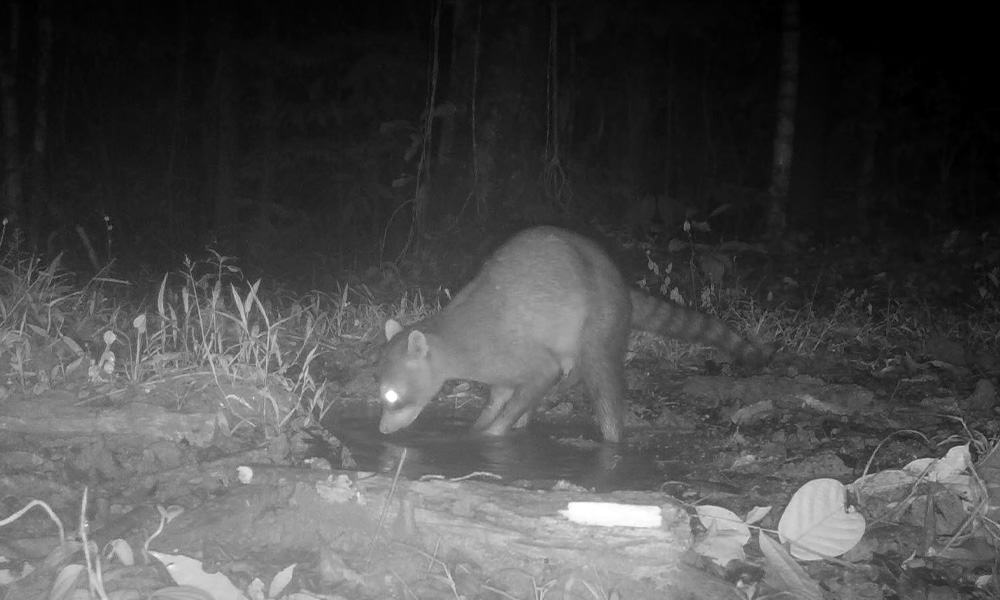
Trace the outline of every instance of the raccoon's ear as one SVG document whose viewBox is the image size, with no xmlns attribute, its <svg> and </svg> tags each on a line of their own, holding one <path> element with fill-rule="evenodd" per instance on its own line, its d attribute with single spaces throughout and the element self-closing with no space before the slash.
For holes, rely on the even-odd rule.
<svg viewBox="0 0 1000 600">
<path fill-rule="evenodd" d="M 387 341 L 391 340 L 391 339 L 403 329 L 401 325 L 396 321 L 392 319 L 388 319 L 385 324 L 385 336 Z"/>
<path fill-rule="evenodd" d="M 408 339 L 408 354 L 422 358 L 426 356 L 429 350 L 427 340 L 424 334 L 419 331 L 415 330 L 410 332 Z"/>
</svg>

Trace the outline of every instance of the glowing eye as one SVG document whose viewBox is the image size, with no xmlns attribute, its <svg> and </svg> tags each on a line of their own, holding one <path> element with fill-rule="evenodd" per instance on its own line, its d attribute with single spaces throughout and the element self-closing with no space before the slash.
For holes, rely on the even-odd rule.
<svg viewBox="0 0 1000 600">
<path fill-rule="evenodd" d="M 389 389 L 384 392 L 383 397 L 387 403 L 392 404 L 396 403 L 400 399 L 399 395 L 394 389 Z"/>
</svg>

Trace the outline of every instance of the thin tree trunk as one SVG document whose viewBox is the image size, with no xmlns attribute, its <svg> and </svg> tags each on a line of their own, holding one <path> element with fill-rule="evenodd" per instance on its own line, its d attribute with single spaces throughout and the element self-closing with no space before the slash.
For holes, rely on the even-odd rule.
<svg viewBox="0 0 1000 600">
<path fill-rule="evenodd" d="M 708 198 L 712 195 L 709 191 L 719 180 L 718 174 L 719 164 L 717 146 L 714 136 L 715 130 L 713 119 L 712 101 L 710 92 L 711 78 L 711 70 L 714 63 L 714 56 L 710 45 L 703 50 L 703 66 L 700 76 L 700 98 L 703 133 L 703 163 L 700 169 L 701 176 L 695 180 L 695 198 L 699 206 L 704 210 L 709 211 L 713 208 L 707 205 Z"/>
<path fill-rule="evenodd" d="M 771 185 L 769 191 L 770 200 L 767 218 L 767 232 L 769 240 L 776 241 L 783 237 L 787 224 L 787 207 L 793 149 L 798 80 L 799 58 L 799 9 L 798 0 L 785 0 L 783 13 L 782 60 L 779 81 L 777 112 L 777 125 L 774 144 Z"/>
<path fill-rule="evenodd" d="M 428 188 L 431 176 L 431 167 L 434 113 L 437 105 L 437 98 L 440 69 L 440 28 L 443 2 L 438 0 L 435 4 L 432 20 L 433 42 L 426 104 L 422 146 L 418 163 L 416 183 L 413 198 L 412 223 L 404 251 L 409 248 L 411 242 L 424 236 L 427 230 Z"/>
<path fill-rule="evenodd" d="M 562 132 L 562 147 L 569 149 L 573 148 L 575 143 L 575 128 L 578 102 L 579 98 L 579 83 L 577 79 L 577 61 L 576 32 L 571 29 L 569 33 L 567 66 L 568 64 L 568 75 L 563 82 L 564 91 L 560 100 L 563 107 L 560 111 L 561 122 L 559 125 Z"/>
<path fill-rule="evenodd" d="M 973 141 L 969 153 L 969 167 L 967 174 L 968 179 L 966 193 L 961 195 L 964 200 L 962 214 L 968 218 L 974 219 L 978 217 L 978 211 L 980 204 L 978 190 L 979 174 L 981 171 L 979 144 Z"/>
<path fill-rule="evenodd" d="M 448 73 L 448 81 L 446 82 L 445 103 L 450 103 L 454 108 L 450 110 L 443 111 L 441 115 L 441 129 L 437 157 L 439 164 L 445 164 L 451 161 L 457 132 L 459 113 L 465 113 L 457 108 L 467 106 L 465 95 L 467 88 L 468 70 L 465 58 L 465 50 L 468 46 L 467 40 L 468 36 L 465 26 L 465 0 L 454 0 L 452 12 L 451 53 L 449 58 Z"/>
<path fill-rule="evenodd" d="M 266 206 L 272 202 L 273 197 L 278 148 L 278 128 L 276 78 L 275 71 L 276 65 L 268 64 L 264 67 L 267 71 L 264 77 L 261 99 L 262 155 L 265 159 L 261 169 L 259 196 L 260 207 Z M 271 43 L 277 44 L 276 40 L 272 38 Z"/>
<path fill-rule="evenodd" d="M 654 194 L 652 198 L 653 204 L 648 227 L 648 234 L 654 237 L 665 233 L 666 223 L 660 207 L 661 203 L 668 203 L 673 195 L 675 163 L 674 158 L 674 147 L 675 143 L 674 128 L 674 119 L 676 99 L 675 87 L 676 73 L 675 64 L 676 48 L 674 37 L 670 35 L 667 47 L 666 92 L 664 115 L 663 155 L 662 160 L 662 177 L 663 191 L 661 195 Z"/>
<path fill-rule="evenodd" d="M 866 72 L 866 94 L 864 111 L 861 124 L 861 141 L 859 151 L 861 159 L 858 176 L 856 204 L 856 215 L 859 234 L 864 238 L 872 232 L 869 212 L 874 191 L 872 187 L 875 168 L 875 156 L 880 127 L 879 113 L 881 105 L 881 91 L 883 76 L 883 66 L 880 58 L 872 56 L 868 62 Z"/>
<path fill-rule="evenodd" d="M 672 197 L 674 163 L 673 158 L 674 134 L 675 87 L 675 46 L 672 35 L 668 40 L 666 83 L 667 90 L 666 95 L 664 123 L 664 141 L 663 146 L 664 150 L 663 161 L 663 198 L 668 198 Z M 657 209 L 656 214 L 660 214 Z"/>
<path fill-rule="evenodd" d="M 167 209 L 167 218 L 173 227 L 179 226 L 180 214 L 184 211 L 178 211 L 175 203 L 176 193 L 174 186 L 177 159 L 182 129 L 185 118 L 185 111 L 187 99 L 187 89 L 186 59 L 188 40 L 188 14 L 186 0 L 177 0 L 178 26 L 178 34 L 175 51 L 175 55 L 173 114 L 167 160 L 163 186 Z"/>
<path fill-rule="evenodd" d="M 52 39 L 51 0 L 39 0 L 37 19 L 38 27 L 38 53 L 35 102 L 35 122 L 31 156 L 29 163 L 29 174 L 31 185 L 31 201 L 33 208 L 31 215 L 33 239 L 41 232 L 43 217 L 50 212 L 60 213 L 57 207 L 51 206 L 51 199 L 48 192 L 48 178 L 46 166 L 48 133 L 48 85 L 51 69 Z"/>
<path fill-rule="evenodd" d="M 627 154 L 622 157 L 626 162 L 624 166 L 631 185 L 636 190 L 644 188 L 643 174 L 648 164 L 645 159 L 648 142 L 648 133 L 651 128 L 652 109 L 650 99 L 648 75 L 645 69 L 637 65 L 632 70 L 632 74 L 628 82 L 629 98 L 627 103 L 628 143 Z"/>
<path fill-rule="evenodd" d="M 16 0 L 9 0 L 9 37 L 6 56 L 0 57 L 0 95 L 2 95 L 2 111 L 5 151 L 3 200 L 6 222 L 16 226 L 23 217 L 23 196 L 21 155 L 19 145 L 20 128 L 18 118 L 17 85 L 17 71 L 19 59 L 20 29 L 20 3 Z"/>
<path fill-rule="evenodd" d="M 478 2 L 476 24 L 473 42 L 472 70 L 471 87 L 469 94 L 470 118 L 470 137 L 472 149 L 472 173 L 476 206 L 476 218 L 481 223 L 485 221 L 489 214 L 492 185 L 493 164 L 484 160 L 480 153 L 479 144 L 478 102 L 477 97 L 479 91 L 482 39 L 482 19 L 483 9 L 482 2 Z"/>
<path fill-rule="evenodd" d="M 233 101 L 234 75 L 233 70 L 233 57 L 227 23 L 219 36 L 220 43 L 218 51 L 215 88 L 216 92 L 217 140 L 215 159 L 214 227 L 218 229 L 231 223 L 235 215 L 235 178 L 236 122 Z"/>
<path fill-rule="evenodd" d="M 264 158 L 261 171 L 258 201 L 262 210 L 272 202 L 276 177 L 279 129 L 277 85 L 276 79 L 280 68 L 276 59 L 265 58 L 259 65 L 264 71 L 260 98 L 261 146 L 261 154 Z M 262 16 L 267 22 L 267 45 L 273 48 L 279 48 L 277 29 L 278 16 L 273 5 L 269 3 L 262 3 Z"/>
</svg>

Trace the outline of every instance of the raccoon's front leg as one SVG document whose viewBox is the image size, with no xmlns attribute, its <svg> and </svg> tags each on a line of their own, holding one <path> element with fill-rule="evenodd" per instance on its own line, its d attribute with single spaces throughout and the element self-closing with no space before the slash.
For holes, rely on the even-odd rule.
<svg viewBox="0 0 1000 600">
<path fill-rule="evenodd" d="M 530 412 L 534 410 L 547 392 L 556 382 L 559 375 L 558 371 L 550 373 L 537 373 L 528 381 L 521 385 L 509 395 L 505 392 L 500 395 L 494 396 L 491 389 L 491 403 L 486 412 L 490 413 L 491 418 L 489 422 L 483 421 L 483 414 L 477 422 L 478 430 L 485 435 L 498 436 L 506 434 L 514 425 L 525 426 L 530 418 Z M 494 398 L 507 398 L 506 402 L 494 402 Z"/>
<path fill-rule="evenodd" d="M 497 417 L 503 408 L 514 394 L 515 388 L 498 385 L 493 385 L 490 389 L 490 399 L 488 404 L 484 409 L 473 425 L 472 430 L 478 432 L 484 431 Z"/>
</svg>

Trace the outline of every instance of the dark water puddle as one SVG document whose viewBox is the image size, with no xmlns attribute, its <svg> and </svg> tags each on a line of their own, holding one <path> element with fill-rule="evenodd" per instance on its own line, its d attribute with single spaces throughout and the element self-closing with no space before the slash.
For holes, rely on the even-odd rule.
<svg viewBox="0 0 1000 600">
<path fill-rule="evenodd" d="M 499 483 L 547 490 L 560 480 L 599 491 L 658 489 L 665 477 L 651 455 L 636 451 L 626 444 L 609 445 L 583 439 L 581 430 L 556 429 L 536 423 L 526 431 L 499 438 L 481 438 L 468 435 L 468 424 L 434 422 L 433 426 L 419 423 L 406 430 L 386 437 L 377 430 L 377 423 L 368 419 L 340 419 L 328 428 L 349 450 L 359 469 L 393 475 L 405 448 L 406 454 L 401 475 L 411 480 L 430 475 L 454 478 L 480 472 L 499 476 Z"/>
</svg>

